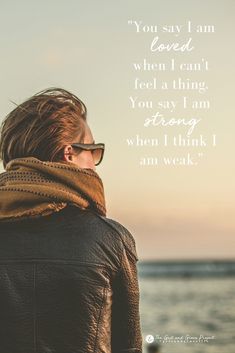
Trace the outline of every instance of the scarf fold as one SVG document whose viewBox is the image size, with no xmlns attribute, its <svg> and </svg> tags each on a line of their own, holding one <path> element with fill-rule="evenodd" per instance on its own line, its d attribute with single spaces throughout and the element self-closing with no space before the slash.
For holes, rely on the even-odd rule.
<svg viewBox="0 0 235 353">
<path fill-rule="evenodd" d="M 24 218 L 47 215 L 60 210 L 71 204 L 84 210 L 91 210 L 103 216 L 106 216 L 106 209 L 103 182 L 95 170 L 88 168 L 80 168 L 68 162 L 56 162 L 42 161 L 34 157 L 28 157 L 24 158 L 17 158 L 10 161 L 6 166 L 6 172 L 0 173 L 0 221 L 6 221 L 15 220 Z"/>
</svg>

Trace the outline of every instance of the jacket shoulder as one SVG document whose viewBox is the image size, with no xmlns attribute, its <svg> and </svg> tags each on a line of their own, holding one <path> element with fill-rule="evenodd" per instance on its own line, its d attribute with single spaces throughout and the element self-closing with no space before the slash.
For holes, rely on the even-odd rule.
<svg viewBox="0 0 235 353">
<path fill-rule="evenodd" d="M 114 230 L 118 235 L 121 240 L 124 247 L 135 259 L 137 262 L 139 259 L 137 253 L 136 247 L 136 243 L 134 238 L 130 231 L 127 228 L 117 221 L 113 219 L 102 216 L 99 215 L 100 218 Z"/>
</svg>

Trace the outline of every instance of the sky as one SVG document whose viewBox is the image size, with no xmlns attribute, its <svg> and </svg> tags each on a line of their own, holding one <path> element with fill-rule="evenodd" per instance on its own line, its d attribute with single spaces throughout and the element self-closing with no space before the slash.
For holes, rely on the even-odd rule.
<svg viewBox="0 0 235 353">
<path fill-rule="evenodd" d="M 235 185 L 234 181 L 235 161 L 233 153 L 235 145 L 234 132 L 235 125 L 234 114 L 234 1 L 195 0 L 163 1 L 155 0 L 87 1 L 69 0 L 33 1 L 23 0 L 1 2 L 0 37 L 1 53 L 0 60 L 1 74 L 0 119 L 4 118 L 14 107 L 11 100 L 19 104 L 40 90 L 50 87 L 61 87 L 71 91 L 84 101 L 88 110 L 88 122 L 96 142 L 104 142 L 106 146 L 104 159 L 96 170 L 103 180 L 108 217 L 119 221 L 133 234 L 140 260 L 157 259 L 235 259 Z M 195 138 L 201 135 L 210 142 L 212 134 L 216 135 L 217 146 L 196 147 L 128 146 L 127 139 L 138 137 L 155 139 L 167 134 L 171 142 L 174 136 L 185 133 L 185 127 L 143 127 L 144 118 L 150 115 L 148 109 L 131 109 L 130 96 L 143 100 L 161 101 L 172 100 L 181 102 L 182 96 L 187 96 L 189 101 L 199 99 L 210 100 L 210 108 L 195 112 L 180 107 L 174 112 L 164 111 L 165 117 L 198 116 L 203 119 L 193 132 Z M 159 80 L 168 81 L 178 77 L 193 80 L 205 80 L 209 88 L 205 95 L 191 90 L 184 93 L 174 90 L 134 90 L 134 77 L 144 82 L 151 81 L 154 76 Z M 168 62 L 174 57 L 176 62 L 201 62 L 202 57 L 208 61 L 210 70 L 205 72 L 138 72 L 134 70 L 133 62 L 143 62 L 144 57 L 149 62 Z M 155 36 L 159 36 L 159 43 L 186 42 L 190 35 L 184 29 L 189 20 L 193 26 L 207 24 L 214 25 L 215 33 L 190 33 L 195 49 L 190 52 L 150 52 L 149 45 Z M 198 152 L 203 152 L 196 165 L 155 165 L 145 166 L 138 164 L 142 156 L 157 156 L 161 159 L 168 155 L 186 156 L 188 152 L 195 157 Z M 128 21 L 136 21 L 144 25 L 183 25 L 182 33 L 168 33 L 136 32 L 136 27 Z"/>
</svg>

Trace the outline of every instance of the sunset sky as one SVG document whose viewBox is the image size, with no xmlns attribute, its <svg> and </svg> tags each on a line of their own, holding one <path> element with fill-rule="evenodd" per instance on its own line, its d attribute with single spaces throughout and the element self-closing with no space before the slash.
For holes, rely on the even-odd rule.
<svg viewBox="0 0 235 353">
<path fill-rule="evenodd" d="M 235 162 L 234 65 L 235 4 L 233 0 L 215 1 L 181 0 L 177 1 L 161 0 L 81 1 L 77 0 L 45 1 L 36 2 L 23 0 L 1 3 L 0 37 L 1 49 L 1 119 L 14 108 L 11 100 L 19 104 L 40 90 L 53 86 L 68 89 L 84 101 L 88 110 L 88 122 L 96 141 L 107 144 L 103 162 L 96 170 L 103 180 L 106 199 L 107 217 L 115 219 L 127 227 L 135 237 L 139 259 L 214 259 L 235 258 Z M 163 111 L 166 117 L 188 117 L 195 116 L 202 118 L 192 135 L 198 138 L 201 134 L 209 143 L 212 133 L 216 135 L 217 146 L 187 147 L 159 146 L 129 147 L 126 139 L 137 137 L 161 139 L 165 133 L 172 142 L 173 137 L 186 132 L 185 127 L 143 127 L 144 119 L 151 114 L 145 109 L 131 109 L 130 96 L 153 101 L 173 100 L 181 102 L 183 96 L 187 96 L 189 101 L 201 99 L 210 101 L 210 109 L 192 111 L 178 107 L 175 112 Z M 203 94 L 190 90 L 184 93 L 175 90 L 133 90 L 135 76 L 144 81 L 151 81 L 153 77 L 168 82 L 179 77 L 185 80 L 206 81 L 209 89 Z M 202 58 L 208 60 L 209 70 L 200 72 L 159 71 L 151 72 L 135 72 L 132 62 L 143 62 L 144 58 L 151 63 L 168 62 L 174 57 L 176 62 L 201 62 Z M 185 156 L 189 153 L 199 161 L 195 166 L 138 165 L 141 156 L 153 156 L 161 158 L 169 155 Z M 157 34 L 163 43 L 179 42 L 184 44 L 191 35 L 195 49 L 190 52 L 150 52 L 149 44 Z M 131 20 L 153 25 L 183 25 L 183 29 L 179 36 L 172 33 L 136 33 L 134 25 L 127 24 Z M 189 20 L 192 25 L 214 25 L 215 33 L 186 33 L 185 27 Z M 151 113 L 156 113 L 160 109 L 152 109 Z M 195 157 L 199 153 L 203 153 L 202 158 Z"/>
</svg>

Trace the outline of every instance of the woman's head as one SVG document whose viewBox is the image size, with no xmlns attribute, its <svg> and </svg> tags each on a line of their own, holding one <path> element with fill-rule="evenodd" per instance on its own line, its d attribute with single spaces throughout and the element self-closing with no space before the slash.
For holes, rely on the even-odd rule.
<svg viewBox="0 0 235 353">
<path fill-rule="evenodd" d="M 44 161 L 65 161 L 74 163 L 83 168 L 91 168 L 95 169 L 91 151 L 78 150 L 70 145 L 74 142 L 87 143 L 93 143 L 93 137 L 90 129 L 87 123 L 87 110 L 85 105 L 80 99 L 70 92 L 64 89 L 58 88 L 50 88 L 37 93 L 11 111 L 2 122 L 0 142 L 0 157 L 5 168 L 7 163 L 12 159 L 32 156 Z"/>
</svg>

